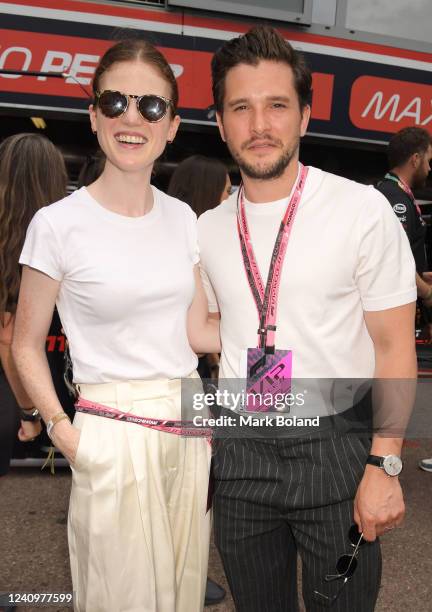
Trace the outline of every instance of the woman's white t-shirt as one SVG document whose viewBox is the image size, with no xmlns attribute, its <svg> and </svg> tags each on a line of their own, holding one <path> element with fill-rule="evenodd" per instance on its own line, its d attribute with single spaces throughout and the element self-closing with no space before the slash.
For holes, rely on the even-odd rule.
<svg viewBox="0 0 432 612">
<path fill-rule="evenodd" d="M 153 210 L 141 217 L 129 217 L 117 214 L 103 207 L 83 188 L 60 201 L 39 210 L 29 226 L 20 262 L 44 273 L 61 283 L 56 305 L 69 342 L 74 372 L 74 381 L 78 383 L 101 383 L 115 381 L 184 377 L 196 368 L 197 358 L 189 345 L 186 330 L 187 311 L 192 301 L 195 289 L 193 267 L 199 260 L 196 232 L 196 216 L 188 205 L 152 187 L 154 199 Z"/>
</svg>

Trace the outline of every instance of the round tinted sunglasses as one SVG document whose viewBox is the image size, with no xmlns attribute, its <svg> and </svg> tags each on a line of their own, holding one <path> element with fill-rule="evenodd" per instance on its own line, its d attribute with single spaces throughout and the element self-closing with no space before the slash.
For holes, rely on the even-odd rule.
<svg viewBox="0 0 432 612">
<path fill-rule="evenodd" d="M 128 94 L 124 94 L 118 91 L 108 90 L 101 92 L 96 92 L 95 97 L 95 102 L 105 116 L 109 118 L 115 118 L 119 117 L 127 111 L 130 99 L 134 99 L 136 102 L 137 109 L 141 116 L 147 121 L 153 123 L 159 122 L 166 116 L 168 109 L 172 103 L 170 99 L 154 94 L 147 94 L 140 96 Z"/>
<path fill-rule="evenodd" d="M 363 546 L 366 542 L 363 537 L 363 533 L 360 533 L 356 524 L 352 524 L 348 533 L 348 538 L 353 549 L 352 553 L 341 555 L 337 561 L 335 574 L 328 574 L 323 578 L 327 582 L 331 582 L 337 580 L 343 579 L 342 583 L 335 595 L 331 596 L 326 595 L 316 590 L 314 591 L 314 595 L 321 599 L 322 603 L 328 605 L 332 605 L 339 597 L 343 589 L 343 588 L 353 575 L 357 567 L 357 557 L 359 548 Z"/>
</svg>

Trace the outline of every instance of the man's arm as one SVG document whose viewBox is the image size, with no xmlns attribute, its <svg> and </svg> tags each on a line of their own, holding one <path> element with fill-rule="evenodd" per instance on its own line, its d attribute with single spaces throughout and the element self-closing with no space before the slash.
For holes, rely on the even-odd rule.
<svg viewBox="0 0 432 612">
<path fill-rule="evenodd" d="M 373 342 L 375 351 L 375 366 L 373 396 L 374 422 L 374 434 L 372 443 L 371 454 L 382 456 L 391 454 L 400 455 L 402 447 L 404 433 L 414 405 L 417 370 L 414 330 L 415 302 L 402 306 L 382 311 L 364 312 L 366 325 Z M 366 540 L 372 541 L 387 529 L 400 524 L 404 518 L 405 510 L 403 496 L 398 477 L 390 477 L 380 468 L 370 465 L 366 465 L 363 477 L 358 488 L 354 504 L 354 519 Z"/>
</svg>

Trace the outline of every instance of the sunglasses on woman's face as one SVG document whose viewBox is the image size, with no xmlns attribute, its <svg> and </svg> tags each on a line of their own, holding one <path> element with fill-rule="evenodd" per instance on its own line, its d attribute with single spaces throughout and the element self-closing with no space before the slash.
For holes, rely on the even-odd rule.
<svg viewBox="0 0 432 612">
<path fill-rule="evenodd" d="M 141 96 L 125 94 L 118 91 L 108 90 L 101 92 L 96 92 L 95 97 L 95 102 L 100 109 L 103 115 L 109 118 L 115 118 L 119 117 L 127 111 L 130 99 L 134 99 L 136 102 L 137 109 L 141 116 L 147 121 L 151 123 L 155 123 L 160 121 L 165 117 L 172 102 L 171 100 L 159 95 L 151 94 L 146 94 Z"/>
</svg>

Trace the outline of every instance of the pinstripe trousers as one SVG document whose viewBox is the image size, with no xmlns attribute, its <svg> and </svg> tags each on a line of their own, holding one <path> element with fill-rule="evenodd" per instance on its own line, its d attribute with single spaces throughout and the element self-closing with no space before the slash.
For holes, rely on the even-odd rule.
<svg viewBox="0 0 432 612">
<path fill-rule="evenodd" d="M 297 552 L 302 562 L 302 591 L 307 612 L 315 612 L 330 609 L 336 612 L 373 612 L 381 579 L 381 555 L 378 541 L 364 544 L 358 551 L 358 564 L 353 576 L 344 586 L 339 597 L 332 603 L 316 594 L 315 590 L 329 598 L 336 594 L 342 581 L 326 582 L 324 576 L 336 573 L 336 563 L 341 554 L 350 554 L 353 550 L 347 535 L 353 522 L 353 500 L 364 469 L 371 439 L 352 435 L 330 433 L 294 439 L 233 439 L 217 440 L 213 466 L 215 479 L 214 510 L 215 538 L 238 612 L 298 612 L 297 581 Z"/>
</svg>

